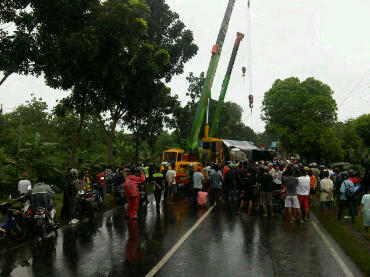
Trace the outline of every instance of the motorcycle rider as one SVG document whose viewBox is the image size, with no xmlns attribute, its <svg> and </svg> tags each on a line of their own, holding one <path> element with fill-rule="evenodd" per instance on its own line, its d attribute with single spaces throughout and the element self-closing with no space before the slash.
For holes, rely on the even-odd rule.
<svg viewBox="0 0 370 277">
<path fill-rule="evenodd" d="M 78 177 L 78 170 L 76 169 L 71 169 L 69 172 L 70 178 L 70 182 L 65 183 L 64 192 L 64 200 L 63 207 L 67 213 L 66 217 L 70 225 L 71 224 L 75 224 L 79 222 L 79 220 L 75 218 L 75 213 L 77 198 L 77 193 L 79 189 L 80 191 L 80 183 Z"/>
<path fill-rule="evenodd" d="M 53 206 L 52 198 L 54 197 L 55 193 L 51 186 L 45 184 L 45 180 L 43 177 L 39 178 L 39 182 L 35 184 L 35 185 L 31 192 L 31 206 L 34 211 L 38 208 L 43 208 L 47 210 L 48 211 L 47 215 L 49 222 L 51 225 L 56 227 L 54 220 L 56 214 L 56 210 Z"/>
<path fill-rule="evenodd" d="M 28 193 L 31 189 L 32 191 L 31 182 L 29 180 L 29 176 L 27 172 L 22 173 L 23 179 L 19 181 L 18 186 L 18 190 L 20 194 L 20 195 L 24 195 Z"/>
<path fill-rule="evenodd" d="M 87 190 L 91 188 L 92 182 L 90 175 L 90 174 L 87 170 L 84 174 L 84 175 L 82 180 L 84 184 L 83 187 L 84 190 Z"/>
<path fill-rule="evenodd" d="M 130 172 L 125 181 L 124 187 L 128 200 L 126 219 L 127 218 L 131 220 L 137 220 L 137 216 L 139 200 L 139 195 L 138 184 L 146 182 L 145 181 L 145 175 L 142 169 L 131 167 Z"/>
<path fill-rule="evenodd" d="M 106 193 L 107 183 L 105 176 L 104 171 L 102 171 L 96 175 L 97 179 L 98 187 L 98 191 L 103 199 Z"/>
</svg>

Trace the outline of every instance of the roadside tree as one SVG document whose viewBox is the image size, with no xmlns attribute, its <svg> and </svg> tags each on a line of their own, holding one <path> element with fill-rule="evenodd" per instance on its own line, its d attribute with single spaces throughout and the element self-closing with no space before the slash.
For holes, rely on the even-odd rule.
<svg viewBox="0 0 370 277">
<path fill-rule="evenodd" d="M 280 142 L 283 148 L 289 153 L 299 153 L 301 157 L 310 160 L 316 160 L 319 162 L 325 158 L 327 154 L 331 154 L 339 153 L 340 149 L 340 143 L 330 128 L 332 127 L 337 118 L 337 106 L 333 96 L 333 92 L 329 86 L 313 78 L 309 78 L 302 82 L 297 78 L 292 77 L 284 80 L 276 80 L 271 89 L 265 93 L 262 105 L 262 119 L 266 122 L 268 131 L 280 138 Z M 335 159 L 335 157 L 330 158 Z"/>
</svg>

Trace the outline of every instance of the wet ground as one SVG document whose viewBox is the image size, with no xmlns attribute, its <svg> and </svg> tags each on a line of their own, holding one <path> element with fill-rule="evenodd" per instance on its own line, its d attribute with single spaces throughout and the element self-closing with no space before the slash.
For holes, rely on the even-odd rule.
<svg viewBox="0 0 370 277">
<path fill-rule="evenodd" d="M 119 208 L 107 212 L 91 223 L 83 223 L 59 231 L 58 236 L 41 243 L 35 239 L 0 255 L 0 276 L 118 276 L 145 276 L 196 222 L 206 211 L 205 209 L 189 208 L 188 200 L 184 199 L 173 205 L 169 205 L 158 213 L 151 202 L 145 212 L 141 212 L 140 221 L 128 221 L 124 219 L 124 208 Z M 246 215 L 236 216 L 232 204 L 214 208 L 204 220 L 169 259 L 155 276 L 346 276 L 343 271 L 313 227 L 311 223 L 299 224 L 290 224 L 280 215 L 266 218 L 256 215 L 248 217 Z M 361 276 L 351 262 L 337 249 L 341 257 L 355 276 Z"/>
</svg>

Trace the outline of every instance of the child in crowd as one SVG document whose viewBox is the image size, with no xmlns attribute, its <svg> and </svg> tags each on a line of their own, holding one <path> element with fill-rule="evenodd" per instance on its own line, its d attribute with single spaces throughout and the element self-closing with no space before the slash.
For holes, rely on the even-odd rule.
<svg viewBox="0 0 370 277">
<path fill-rule="evenodd" d="M 198 206 L 201 207 L 206 207 L 207 203 L 207 198 L 208 194 L 203 187 L 202 190 L 198 192 Z"/>
</svg>

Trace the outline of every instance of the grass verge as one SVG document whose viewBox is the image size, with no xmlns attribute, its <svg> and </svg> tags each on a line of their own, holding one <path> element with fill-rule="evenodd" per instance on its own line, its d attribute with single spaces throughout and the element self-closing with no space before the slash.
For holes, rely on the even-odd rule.
<svg viewBox="0 0 370 277">
<path fill-rule="evenodd" d="M 319 220 L 326 230 L 332 237 L 340 246 L 343 250 L 352 260 L 356 264 L 358 268 L 362 271 L 368 276 L 370 276 L 370 242 L 369 238 L 364 235 L 363 217 L 361 216 L 356 217 L 355 225 L 348 221 L 344 220 L 340 221 L 336 220 L 337 210 L 335 206 L 334 213 L 334 218 L 330 218 L 327 216 L 322 217 L 320 214 L 320 208 L 317 206 L 312 206 L 311 209 Z"/>
</svg>

